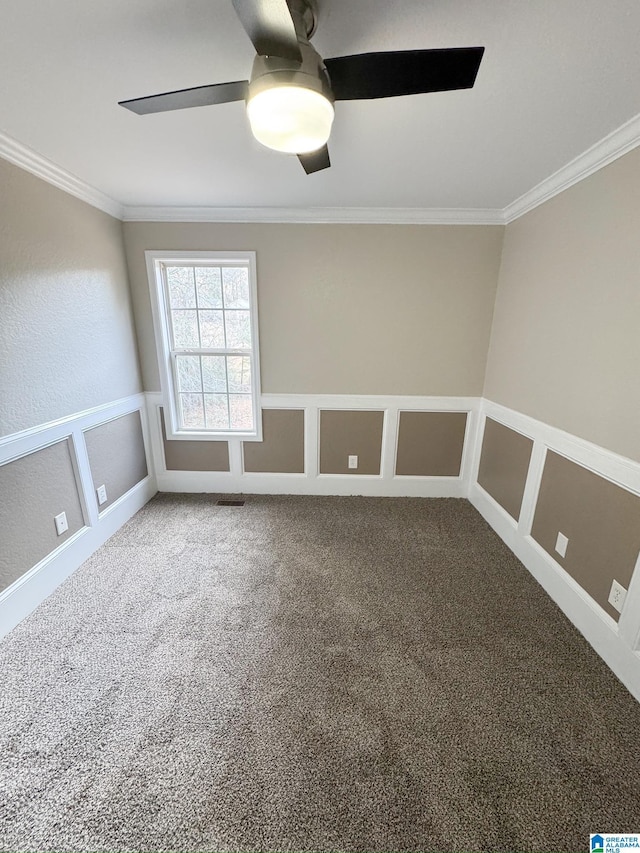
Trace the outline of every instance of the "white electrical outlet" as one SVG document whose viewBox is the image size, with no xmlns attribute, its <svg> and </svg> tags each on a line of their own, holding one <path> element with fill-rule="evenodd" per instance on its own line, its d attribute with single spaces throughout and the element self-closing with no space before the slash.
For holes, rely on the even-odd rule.
<svg viewBox="0 0 640 853">
<path fill-rule="evenodd" d="M 96 493 L 97 493 L 98 505 L 102 505 L 107 502 L 107 495 L 106 486 L 103 484 L 97 488 Z"/>
<path fill-rule="evenodd" d="M 608 599 L 608 601 L 618 612 L 622 612 L 623 605 L 626 597 L 627 591 L 621 584 L 614 579 L 612 583 Z"/>
<path fill-rule="evenodd" d="M 55 526 L 56 528 L 58 537 L 68 530 L 68 524 L 66 514 L 67 513 L 63 512 L 54 517 Z"/>
<path fill-rule="evenodd" d="M 568 538 L 563 533 L 559 532 L 557 538 L 555 548 L 556 552 L 560 554 L 560 556 L 565 557 L 568 543 L 569 542 Z"/>
<path fill-rule="evenodd" d="M 358 467 L 358 456 L 356 455 L 349 455 L 348 458 L 348 468 L 351 469 L 357 469 Z"/>
</svg>

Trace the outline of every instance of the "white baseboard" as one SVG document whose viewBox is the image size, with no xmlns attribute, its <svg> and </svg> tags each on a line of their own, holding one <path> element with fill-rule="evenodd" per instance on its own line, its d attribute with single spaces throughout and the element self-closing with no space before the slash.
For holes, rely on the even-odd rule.
<svg viewBox="0 0 640 853">
<path fill-rule="evenodd" d="M 564 613 L 634 697 L 640 702 L 640 656 L 621 638 L 616 622 L 576 583 L 574 579 L 547 554 L 529 535 L 523 536 L 518 530 L 518 524 L 475 482 L 469 490 L 469 500 Z"/>
<path fill-rule="evenodd" d="M 41 603 L 114 533 L 152 498 L 157 491 L 153 478 L 148 476 L 110 506 L 100 517 L 96 525 L 82 527 L 77 533 L 22 576 L 0 594 L 0 639 L 9 632 Z"/>
<path fill-rule="evenodd" d="M 302 474 L 269 474 L 247 473 L 234 475 L 227 472 L 165 471 L 157 476 L 158 490 L 162 492 L 190 492 L 236 494 L 270 494 L 358 496 L 417 497 L 451 497 L 464 498 L 467 494 L 467 484 L 459 477 L 402 477 L 386 478 L 370 475 L 319 475 L 312 477 Z"/>
</svg>

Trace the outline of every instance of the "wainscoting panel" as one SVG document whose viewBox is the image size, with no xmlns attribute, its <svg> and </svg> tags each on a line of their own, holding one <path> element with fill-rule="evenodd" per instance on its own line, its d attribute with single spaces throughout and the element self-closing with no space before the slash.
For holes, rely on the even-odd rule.
<svg viewBox="0 0 640 853">
<path fill-rule="evenodd" d="M 102 484 L 106 489 L 106 501 L 99 505 L 99 513 L 104 512 L 114 502 L 147 477 L 148 471 L 140 411 L 135 411 L 126 415 L 122 415 L 83 432 L 93 480 L 94 493 Z"/>
<path fill-rule="evenodd" d="M 164 440 L 161 417 L 162 396 L 158 393 L 147 393 L 152 452 L 159 490 L 175 492 L 198 492 L 451 497 L 467 497 L 474 447 L 479 398 L 324 395 L 262 395 L 266 439 L 265 447 L 242 445 L 241 441 L 199 442 L 202 458 L 208 458 L 206 446 L 216 444 L 228 444 L 229 471 L 176 469 L 167 465 L 170 455 L 173 463 L 173 444 L 186 444 Z M 396 474 L 400 416 L 413 412 L 452 414 L 451 418 L 414 434 L 413 441 L 429 443 L 429 449 L 403 446 L 404 458 L 417 461 L 401 468 L 403 475 Z M 421 467 L 426 456 L 434 460 L 443 457 L 451 474 L 426 475 Z M 359 469 L 348 469 L 347 455 L 359 455 Z M 299 429 L 304 424 L 301 448 Z"/>
<path fill-rule="evenodd" d="M 304 425 L 305 413 L 303 409 L 262 409 L 262 442 L 243 442 L 243 470 L 248 473 L 267 473 L 304 474 L 305 467 L 304 456 L 305 429 Z"/>
<path fill-rule="evenodd" d="M 0 533 L 5 544 L 3 554 L 3 575 L 9 583 L 0 592 L 0 637 L 8 632 L 39 604 L 110 536 L 157 492 L 153 473 L 144 394 L 138 394 L 0 439 L 0 478 L 8 487 L 14 478 L 16 484 L 6 492 L 14 497 L 0 518 Z M 67 514 L 69 531 L 57 537 L 53 517 L 62 512 Z M 95 488 L 102 481 L 107 485 L 109 501 L 99 508 Z M 10 510 L 22 503 L 20 526 L 10 518 Z"/>
<path fill-rule="evenodd" d="M 503 507 L 516 522 L 519 520 L 533 445 L 532 439 L 488 417 L 484 424 L 478 479 L 478 483 Z"/>
<path fill-rule="evenodd" d="M 399 476 L 460 476 L 467 423 L 467 412 L 422 412 L 400 411 L 399 416 L 399 425 L 395 471 Z"/>
<path fill-rule="evenodd" d="M 611 452 L 508 408 L 483 399 L 480 408 L 468 498 L 634 696 L 640 701 L 640 558 L 635 547 L 640 543 L 640 531 L 636 527 L 640 505 L 640 464 Z M 492 421 L 533 441 L 521 508 L 517 522 L 478 481 L 484 430 Z M 610 584 L 613 571 L 629 584 L 626 599 L 618 623 L 608 611 L 602 590 Z M 569 479 L 589 486 L 589 495 L 580 494 L 586 485 L 561 496 L 551 481 L 555 464 L 570 466 L 577 476 Z M 587 500 L 593 526 L 597 522 L 597 532 L 577 523 L 563 532 L 561 525 L 571 525 L 582 500 Z M 559 531 L 569 535 L 567 550 L 570 564 L 555 551 L 555 537 Z M 620 520 L 617 510 L 610 517 L 612 494 L 627 522 Z M 589 577 L 588 588 L 597 596 L 599 602 L 577 581 Z M 557 500 L 574 502 L 575 506 L 562 508 Z M 508 607 L 508 590 L 502 590 L 501 594 Z M 600 582 L 593 583 L 594 572 L 601 574 Z M 562 481 L 562 488 L 565 492 L 570 485 Z M 624 548 L 617 540 L 624 537 Z M 554 524 L 558 531 L 549 532 Z"/>
</svg>

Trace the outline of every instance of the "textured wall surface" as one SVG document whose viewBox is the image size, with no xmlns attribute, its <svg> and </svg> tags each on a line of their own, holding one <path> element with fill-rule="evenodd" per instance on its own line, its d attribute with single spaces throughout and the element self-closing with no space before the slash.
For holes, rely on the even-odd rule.
<svg viewBox="0 0 640 853">
<path fill-rule="evenodd" d="M 120 222 L 0 158 L 0 435 L 9 434 L 141 391 L 141 386 Z"/>
<path fill-rule="evenodd" d="M 106 485 L 107 501 L 98 508 L 102 511 L 148 475 L 140 414 L 136 412 L 117 418 L 85 432 L 85 440 L 95 490 L 101 485 Z"/>
<path fill-rule="evenodd" d="M 488 398 L 640 462 L 640 386 L 638 375 L 640 356 L 640 148 L 636 149 L 507 226 L 484 393 Z"/>
<path fill-rule="evenodd" d="M 0 466 L 0 550 L 0 589 L 4 589 L 82 527 L 84 522 L 68 444 L 65 440 L 4 465 Z M 64 511 L 67 516 L 69 530 L 60 536 L 56 533 L 54 517 Z"/>
<path fill-rule="evenodd" d="M 256 250 L 257 263 L 262 391 L 278 393 L 410 394 L 419 395 L 479 395 L 482 390 L 503 232 L 502 226 L 265 225 L 126 222 L 124 229 L 146 391 L 160 391 L 144 250 Z"/>
</svg>

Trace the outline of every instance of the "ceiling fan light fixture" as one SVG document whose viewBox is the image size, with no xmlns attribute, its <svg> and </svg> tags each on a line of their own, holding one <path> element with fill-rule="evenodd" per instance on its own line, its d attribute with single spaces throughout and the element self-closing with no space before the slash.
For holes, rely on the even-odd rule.
<svg viewBox="0 0 640 853">
<path fill-rule="evenodd" d="M 269 148 L 286 153 L 302 154 L 317 150 L 326 144 L 329 138 L 334 117 L 333 103 L 323 94 L 317 90 L 297 85 L 275 85 L 261 90 L 252 95 L 247 102 L 247 112 L 252 132 L 257 141 Z"/>
</svg>

